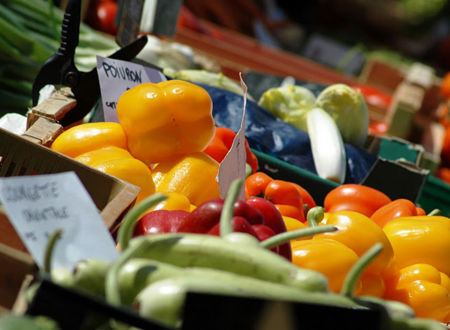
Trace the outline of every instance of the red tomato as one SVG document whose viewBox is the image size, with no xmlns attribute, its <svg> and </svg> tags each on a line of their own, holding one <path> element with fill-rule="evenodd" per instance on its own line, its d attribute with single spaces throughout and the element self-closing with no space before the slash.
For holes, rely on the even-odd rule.
<svg viewBox="0 0 450 330">
<path fill-rule="evenodd" d="M 105 1 L 98 4 L 96 11 L 96 22 L 95 27 L 99 30 L 111 34 L 115 35 L 117 32 L 117 28 L 115 25 L 115 20 L 117 12 L 117 2 Z"/>
<path fill-rule="evenodd" d="M 369 124 L 369 133 L 373 134 L 374 135 L 382 135 L 386 134 L 388 128 L 388 124 L 386 122 L 380 121 L 376 121 Z"/>
<path fill-rule="evenodd" d="M 376 88 L 372 86 L 366 85 L 355 85 L 352 87 L 356 90 L 358 90 L 359 89 L 364 98 L 367 103 L 371 104 L 385 108 L 388 108 L 392 100 L 391 96 Z"/>
</svg>

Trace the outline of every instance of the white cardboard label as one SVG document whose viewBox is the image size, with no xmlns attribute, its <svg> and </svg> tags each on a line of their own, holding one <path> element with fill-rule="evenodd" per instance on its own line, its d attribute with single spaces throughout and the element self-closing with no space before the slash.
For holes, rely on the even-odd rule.
<svg viewBox="0 0 450 330">
<path fill-rule="evenodd" d="M 62 229 L 62 235 L 55 246 L 52 258 L 52 267 L 72 270 L 77 262 L 86 258 L 94 258 L 112 262 L 119 256 L 116 246 L 95 205 L 82 183 L 74 172 L 65 172 L 55 174 L 28 176 L 6 177 L 0 179 L 0 200 L 9 219 L 38 266 L 43 268 L 45 251 L 49 237 L 57 230 Z"/>
<path fill-rule="evenodd" d="M 246 114 L 247 92 L 247 88 L 240 74 L 240 80 L 243 91 L 243 110 L 240 128 L 235 137 L 232 145 L 227 154 L 220 164 L 219 169 L 218 176 L 219 188 L 221 197 L 224 199 L 228 191 L 229 187 L 234 180 L 238 178 L 245 180 L 246 154 L 245 147 L 245 124 Z M 243 184 L 239 199 L 245 200 L 245 188 Z"/>
<path fill-rule="evenodd" d="M 118 122 L 116 107 L 119 97 L 127 90 L 140 84 L 149 82 L 156 83 L 166 80 L 165 76 L 158 70 L 131 62 L 97 56 L 97 69 L 101 92 L 103 109 L 105 121 L 110 122 Z"/>
</svg>

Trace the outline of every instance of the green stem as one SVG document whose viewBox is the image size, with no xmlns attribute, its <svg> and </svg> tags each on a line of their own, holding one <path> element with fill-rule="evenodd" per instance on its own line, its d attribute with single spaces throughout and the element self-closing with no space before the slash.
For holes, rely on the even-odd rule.
<svg viewBox="0 0 450 330">
<path fill-rule="evenodd" d="M 45 251 L 44 259 L 43 272 L 49 275 L 51 274 L 51 261 L 53 254 L 54 248 L 56 244 L 56 242 L 60 239 L 62 234 L 62 230 L 60 229 L 54 232 L 49 238 Z"/>
<path fill-rule="evenodd" d="M 383 244 L 379 242 L 375 244 L 360 257 L 350 270 L 346 276 L 344 282 L 341 292 L 341 294 L 348 297 L 352 297 L 354 289 L 358 279 L 362 273 L 367 267 L 381 252 L 383 248 Z"/>
<path fill-rule="evenodd" d="M 260 246 L 271 249 L 273 247 L 292 240 L 294 239 L 311 236 L 322 233 L 328 232 L 332 232 L 338 230 L 338 228 L 334 226 L 328 225 L 320 226 L 313 227 L 303 228 L 282 233 L 278 234 L 267 239 L 261 242 L 260 241 Z"/>
<path fill-rule="evenodd" d="M 228 234 L 232 233 L 233 231 L 232 219 L 234 211 L 234 205 L 238 198 L 240 194 L 243 183 L 243 179 L 235 179 L 231 184 L 227 193 L 221 215 L 220 220 L 220 236 L 223 237 Z"/>
<path fill-rule="evenodd" d="M 437 216 L 442 215 L 442 213 L 440 209 L 433 209 L 432 211 L 427 214 L 427 216 Z"/>
<path fill-rule="evenodd" d="M 315 206 L 309 210 L 307 214 L 307 218 L 308 226 L 310 227 L 314 227 L 318 226 L 318 223 L 323 219 L 324 215 L 324 211 L 323 207 L 317 206 Z"/>
<path fill-rule="evenodd" d="M 163 200 L 167 199 L 167 196 L 160 193 L 155 193 L 143 200 L 137 205 L 132 208 L 125 216 L 118 230 L 118 242 L 121 250 L 125 251 L 128 245 L 133 233 L 134 227 L 136 223 L 142 214 L 150 208 Z"/>
</svg>

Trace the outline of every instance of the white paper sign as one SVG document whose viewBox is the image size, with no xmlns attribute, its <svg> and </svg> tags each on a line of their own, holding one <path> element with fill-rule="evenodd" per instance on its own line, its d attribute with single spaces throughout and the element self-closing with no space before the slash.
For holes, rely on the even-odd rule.
<svg viewBox="0 0 450 330">
<path fill-rule="evenodd" d="M 0 200 L 9 219 L 38 266 L 43 267 L 45 250 L 49 237 L 58 229 L 62 229 L 62 237 L 57 241 L 52 258 L 52 267 L 72 270 L 75 264 L 79 261 L 86 258 L 94 258 L 113 262 L 119 255 L 114 242 L 95 205 L 82 183 L 74 172 L 64 172 L 55 174 L 43 175 L 8 177 L 0 178 Z"/>
<path fill-rule="evenodd" d="M 227 154 L 220 164 L 219 169 L 218 176 L 219 188 L 221 197 L 224 199 L 228 191 L 229 187 L 234 180 L 238 178 L 245 180 L 246 157 L 245 142 L 245 122 L 246 114 L 247 92 L 247 88 L 240 74 L 240 80 L 243 91 L 243 110 L 240 128 L 233 141 L 232 145 Z M 245 190 L 243 184 L 239 199 L 245 200 Z"/>
<path fill-rule="evenodd" d="M 97 56 L 97 69 L 101 91 L 103 111 L 105 121 L 110 122 L 118 122 L 116 110 L 116 105 L 119 98 L 124 92 L 131 88 L 140 84 L 150 82 L 157 83 L 166 80 L 165 76 L 158 70 L 131 62 Z"/>
</svg>

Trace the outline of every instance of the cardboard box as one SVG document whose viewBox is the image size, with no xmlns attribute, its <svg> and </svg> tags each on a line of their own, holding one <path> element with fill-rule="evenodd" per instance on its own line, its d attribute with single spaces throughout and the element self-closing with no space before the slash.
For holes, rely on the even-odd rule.
<svg viewBox="0 0 450 330">
<path fill-rule="evenodd" d="M 120 223 L 123 216 L 129 208 L 133 206 L 140 188 L 110 175 L 104 173 L 44 146 L 34 143 L 23 137 L 0 128 L 0 177 L 56 173 L 70 171 L 74 171 L 78 176 L 92 198 L 100 213 L 106 226 L 113 234 Z M 17 242 L 8 235 L 12 232 L 4 220 L 4 216 L 0 219 L 2 228 L 9 229 L 4 232 L 0 230 L 0 243 L 8 242 L 17 249 Z"/>
</svg>

